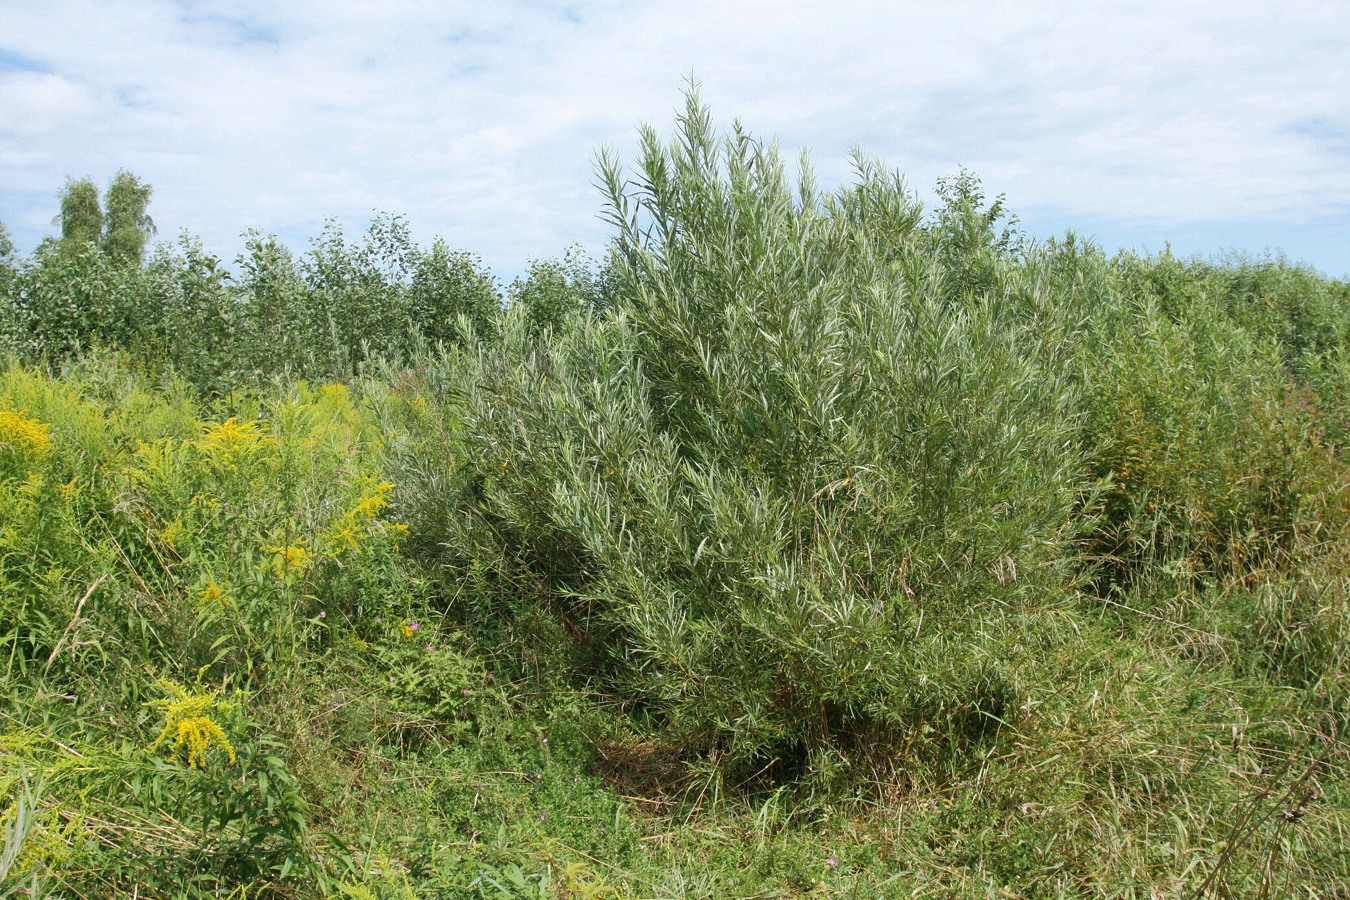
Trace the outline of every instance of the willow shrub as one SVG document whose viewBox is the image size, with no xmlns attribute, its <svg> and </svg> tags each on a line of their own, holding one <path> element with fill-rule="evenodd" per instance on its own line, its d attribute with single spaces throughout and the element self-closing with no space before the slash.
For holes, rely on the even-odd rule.
<svg viewBox="0 0 1350 900">
<path fill-rule="evenodd" d="M 1083 466 L 1074 442 L 1077 404 L 1067 377 L 1063 326 L 1036 275 L 1007 263 L 994 266 L 988 291 L 960 291 L 921 225 L 921 212 L 896 176 L 860 159 L 854 185 L 819 194 L 804 162 L 797 188 L 790 187 L 776 151 L 738 130 L 719 140 L 694 96 L 671 145 L 645 130 L 640 171 L 628 182 L 613 161 L 601 161 L 617 235 L 614 277 L 618 308 L 606 318 L 579 318 L 539 340 L 522 310 L 507 311 L 499 343 L 445 358 L 428 377 L 453 409 L 458 491 L 439 516 L 451 561 L 479 580 L 472 597 L 479 615 L 554 617 L 589 675 L 666 739 L 725 774 L 747 774 L 776 761 L 778 772 L 823 775 L 862 760 L 880 760 L 897 742 L 959 748 L 1013 718 L 1036 671 L 1030 652 L 1041 605 L 1061 588 Z"/>
<path fill-rule="evenodd" d="M 1201 270 L 1218 302 L 1232 320 L 1255 336 L 1274 343 L 1287 370 L 1300 386 L 1308 388 L 1316 400 L 1319 430 L 1345 457 L 1350 450 L 1346 440 L 1350 437 L 1350 283 L 1323 278 L 1310 269 L 1280 260 L 1255 261 L 1235 258 L 1222 266 L 1192 266 Z"/>
</svg>

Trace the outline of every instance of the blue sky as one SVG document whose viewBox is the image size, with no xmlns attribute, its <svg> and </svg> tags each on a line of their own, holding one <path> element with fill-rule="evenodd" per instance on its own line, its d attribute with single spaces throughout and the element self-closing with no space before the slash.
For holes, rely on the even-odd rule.
<svg viewBox="0 0 1350 900">
<path fill-rule="evenodd" d="M 608 239 L 592 164 L 601 146 L 632 160 L 639 123 L 669 131 L 691 74 L 721 124 L 738 119 L 756 136 L 778 139 L 789 157 L 804 147 L 826 185 L 846 179 L 854 146 L 899 171 L 927 204 L 937 179 L 968 167 L 1040 238 L 1073 229 L 1107 247 L 1195 254 L 1277 251 L 1340 278 L 1350 271 L 1350 1 L 1120 0 L 1113 2 L 784 2 L 721 0 L 418 2 L 123 0 L 0 0 L 0 216 L 24 253 L 52 231 L 58 193 L 68 177 L 92 176 L 101 186 L 123 167 L 155 186 L 151 210 L 163 240 L 187 230 L 228 261 L 242 248 L 246 228 L 274 233 L 299 252 L 334 217 L 352 234 L 363 231 L 376 211 L 404 214 L 420 244 L 442 235 L 453 247 L 477 252 L 504 279 L 576 242 L 597 255 Z"/>
</svg>

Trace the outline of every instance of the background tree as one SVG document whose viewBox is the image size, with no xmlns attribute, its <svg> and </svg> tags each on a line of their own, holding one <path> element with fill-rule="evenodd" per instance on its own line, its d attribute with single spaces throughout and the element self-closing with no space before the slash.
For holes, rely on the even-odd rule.
<svg viewBox="0 0 1350 900">
<path fill-rule="evenodd" d="M 13 242 L 12 237 L 3 222 L 0 222 L 0 266 L 12 266 L 17 257 L 17 249 Z"/>
<path fill-rule="evenodd" d="M 61 211 L 54 223 L 61 226 L 60 248 L 71 250 L 96 244 L 110 260 L 119 263 L 140 263 L 143 259 L 148 240 L 156 231 L 153 221 L 146 212 L 153 188 L 123 169 L 114 176 L 101 203 L 99 189 L 90 177 L 68 181 L 61 195 Z"/>
<path fill-rule="evenodd" d="M 105 197 L 105 215 L 101 245 L 105 253 L 115 262 L 141 262 L 149 239 L 156 231 L 153 221 L 146 212 L 153 188 L 123 169 L 115 175 L 110 184 Z"/>
<path fill-rule="evenodd" d="M 24 344 L 20 337 L 20 324 L 22 314 L 11 289 L 17 274 L 17 251 L 7 228 L 0 221 L 0 354 L 23 350 Z"/>
<path fill-rule="evenodd" d="M 527 277 L 515 279 L 509 290 L 510 304 L 523 306 L 531 333 L 539 334 L 548 329 L 559 330 L 571 317 L 588 312 L 600 312 L 606 307 L 607 273 L 603 270 L 597 272 L 592 262 L 579 246 L 567 249 L 563 259 L 534 260 L 530 263 Z"/>
<path fill-rule="evenodd" d="M 468 332 L 462 326 L 467 322 L 477 338 L 490 338 L 496 330 L 496 318 L 501 308 L 501 298 L 492 275 L 478 256 L 467 252 L 452 250 L 443 240 L 437 239 L 429 250 L 417 254 L 411 277 L 408 307 L 411 320 L 423 339 L 430 344 L 463 345 L 469 340 Z"/>
<path fill-rule="evenodd" d="M 97 244 L 102 234 L 104 218 L 100 203 L 99 189 L 91 178 L 86 177 L 78 180 L 68 180 L 60 199 L 60 212 L 53 224 L 59 224 L 61 228 L 60 245 L 62 249 L 71 249 L 92 243 Z"/>
</svg>

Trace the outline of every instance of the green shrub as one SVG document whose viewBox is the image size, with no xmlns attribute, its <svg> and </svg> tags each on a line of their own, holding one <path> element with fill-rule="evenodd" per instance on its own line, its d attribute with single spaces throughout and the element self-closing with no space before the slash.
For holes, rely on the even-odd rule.
<svg viewBox="0 0 1350 900">
<path fill-rule="evenodd" d="M 60 365 L 88 347 L 129 347 L 144 337 L 158 315 L 156 301 L 140 267 L 117 263 L 92 244 L 61 251 L 49 244 L 19 268 L 8 284 L 12 317 L 19 333 L 12 338 L 19 350 L 37 359 Z"/>
<path fill-rule="evenodd" d="M 1221 316 L 1246 333 L 1254 341 L 1271 348 L 1291 378 L 1302 387 L 1310 388 L 1316 398 L 1319 429 L 1332 445 L 1344 449 L 1350 423 L 1345 397 L 1350 396 L 1347 362 L 1350 352 L 1350 285 L 1321 277 L 1310 269 L 1279 259 L 1254 260 L 1237 255 L 1218 262 L 1183 261 L 1165 252 L 1152 259 L 1123 254 L 1117 261 L 1122 293 L 1133 301 L 1156 303 L 1161 312 L 1175 322 L 1206 316 Z"/>
<path fill-rule="evenodd" d="M 406 218 L 378 214 L 359 241 L 349 241 L 333 220 L 298 258 L 271 236 L 251 229 L 232 273 L 186 233 L 175 246 L 161 245 L 143 267 L 144 248 L 154 226 L 144 213 L 151 189 L 123 171 L 109 187 L 107 217 L 101 208 L 97 186 L 87 179 L 69 182 L 62 201 L 62 239 L 44 241 L 28 260 L 19 262 L 6 232 L 0 233 L 0 352 L 58 367 L 91 349 L 131 353 L 151 372 L 170 372 L 191 382 L 203 395 L 217 395 L 284 376 L 322 381 L 351 378 L 374 358 L 405 362 L 421 349 L 491 338 L 502 300 L 494 279 L 475 255 L 450 249 L 439 239 L 426 251 L 414 245 Z M 599 291 L 587 265 L 568 256 L 565 291 Z"/>
<path fill-rule="evenodd" d="M 528 275 L 513 282 L 509 291 L 509 303 L 523 307 L 530 330 L 536 334 L 564 327 L 577 317 L 601 312 L 609 306 L 612 286 L 608 284 L 607 272 L 596 273 L 590 261 L 580 249 L 570 248 L 562 260 L 535 260 L 530 265 Z"/>
<path fill-rule="evenodd" d="M 402 342 L 409 331 L 406 282 L 415 265 L 416 252 L 406 220 L 399 217 L 376 217 L 360 244 L 348 246 L 339 225 L 330 221 L 300 262 L 307 288 L 305 297 L 312 323 L 320 327 L 322 337 L 328 337 L 341 361 L 341 369 L 321 373 L 322 377 L 351 377 L 373 352 L 397 357 L 405 348 Z"/>
<path fill-rule="evenodd" d="M 1273 347 L 1227 317 L 1194 275 L 1165 257 L 1144 271 L 1154 282 L 1148 292 L 1137 293 L 1139 261 L 1125 257 L 1124 296 L 1098 314 L 1082 348 L 1083 379 L 1088 388 L 1087 446 L 1092 447 L 1094 474 L 1109 484 L 1097 549 L 1112 576 L 1128 579 L 1143 566 L 1181 565 L 1196 576 L 1240 576 L 1287 563 L 1295 552 L 1336 538 L 1345 526 L 1344 467 L 1322 443 L 1315 409 L 1284 371 Z"/>
<path fill-rule="evenodd" d="M 415 257 L 408 292 L 410 331 L 429 346 L 460 346 L 477 339 L 489 339 L 495 331 L 495 320 L 501 305 L 501 299 L 492 277 L 479 258 L 467 252 L 452 250 L 439 238 L 428 251 L 419 252 Z"/>
<path fill-rule="evenodd" d="M 1239 258 L 1213 268 L 1208 275 L 1231 318 L 1260 338 L 1272 341 L 1278 348 L 1282 362 L 1298 384 L 1310 389 L 1317 405 L 1318 428 L 1331 445 L 1345 452 L 1350 434 L 1350 324 L 1350 284 L 1328 280 L 1305 268 L 1282 261 L 1252 261 Z"/>
<path fill-rule="evenodd" d="M 1076 406 L 1064 347 L 1045 341 L 1027 307 L 1051 308 L 1040 286 L 1008 264 L 992 269 L 992 288 L 978 294 L 947 279 L 926 246 L 913 238 L 921 213 L 895 176 L 860 163 L 858 183 L 831 196 L 818 195 L 805 169 L 796 192 L 788 188 L 776 153 L 738 130 L 720 142 L 693 97 L 671 147 L 644 131 L 642 167 L 630 190 L 612 162 L 602 166 L 617 227 L 616 314 L 536 340 L 526 312 L 508 311 L 499 344 L 448 357 L 440 374 L 456 422 L 457 495 L 442 517 L 449 560 L 493 590 L 470 598 L 484 614 L 519 618 L 542 612 L 558 616 L 591 676 L 670 741 L 724 773 L 837 771 L 841 761 L 885 756 L 887 742 L 962 748 L 1017 713 L 1018 613 L 1062 587 L 1082 464 L 1074 445 Z"/>
<path fill-rule="evenodd" d="M 172 371 L 192 384 L 200 396 L 225 393 L 238 386 L 251 375 L 242 356 L 246 348 L 241 331 L 246 322 L 228 270 L 195 239 L 183 235 L 174 248 L 161 244 L 149 262 L 145 274 L 159 307 L 157 318 L 148 329 L 150 333 L 146 346 L 136 348 L 148 368 L 159 369 L 167 365 Z"/>
<path fill-rule="evenodd" d="M 327 319 L 312 307 L 302 273 L 290 251 L 273 237 L 249 231 L 245 252 L 235 261 L 239 271 L 235 277 L 237 302 L 241 306 L 240 351 L 246 379 L 254 381 L 285 374 L 315 378 L 333 377 L 346 371 L 349 364 L 343 357 L 340 345 L 334 341 Z"/>
</svg>

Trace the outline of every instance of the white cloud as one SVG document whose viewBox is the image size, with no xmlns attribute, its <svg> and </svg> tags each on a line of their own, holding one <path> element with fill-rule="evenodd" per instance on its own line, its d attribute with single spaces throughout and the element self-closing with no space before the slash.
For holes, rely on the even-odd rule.
<svg viewBox="0 0 1350 900">
<path fill-rule="evenodd" d="M 788 155 L 805 144 L 826 179 L 847 177 L 847 154 L 857 144 L 901 171 L 922 191 L 963 163 L 1039 227 L 1059 231 L 1078 223 L 1108 223 L 1121 240 L 1161 245 L 1172 233 L 1229 235 L 1268 221 L 1274 236 L 1350 221 L 1350 70 L 1342 50 L 1350 36 L 1350 5 L 1321 2 L 1133 2 L 1110 7 L 1054 0 L 1034 6 L 1009 2 L 623 2 L 368 3 L 59 0 L 0 7 L 0 216 L 26 247 L 49 230 L 55 195 L 68 175 L 106 178 L 124 166 L 156 185 L 153 213 L 167 235 L 186 227 L 228 258 L 248 226 L 275 231 L 299 249 L 329 215 L 359 229 L 374 209 L 407 213 L 420 240 L 439 234 L 509 274 L 534 256 L 557 254 L 574 239 L 598 247 L 605 237 L 592 175 L 592 155 L 604 144 L 631 158 L 640 121 L 669 131 L 686 75 L 698 77 L 720 123 L 739 117 L 756 135 L 779 136 Z M 1309 248 L 1323 267 L 1350 273 L 1350 253 L 1323 239 Z"/>
<path fill-rule="evenodd" d="M 36 72 L 21 71 L 0 74 L 0 132 L 12 135 L 11 140 L 20 135 L 29 139 L 48 134 L 64 123 L 79 121 L 95 110 L 95 103 L 85 90 L 58 75 Z"/>
</svg>

